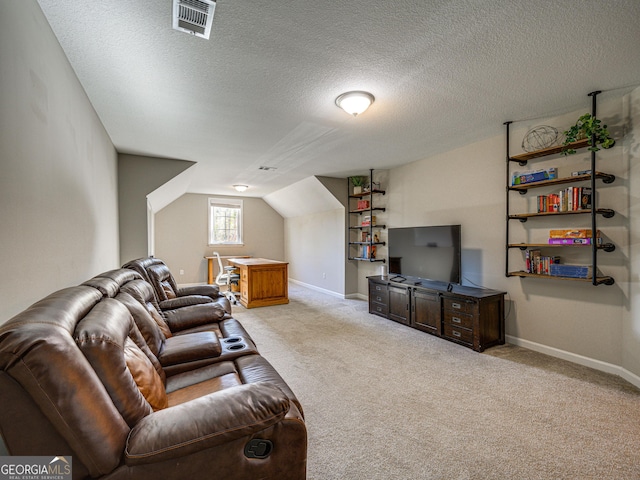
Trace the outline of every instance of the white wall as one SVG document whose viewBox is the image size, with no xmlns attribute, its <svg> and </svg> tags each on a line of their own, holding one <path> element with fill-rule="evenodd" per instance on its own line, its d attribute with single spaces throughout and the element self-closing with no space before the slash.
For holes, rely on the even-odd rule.
<svg viewBox="0 0 640 480">
<path fill-rule="evenodd" d="M 0 176 L 0 263 L 5 273 L 0 280 L 0 324 L 50 292 L 84 281 L 99 272 L 118 267 L 117 156 L 112 144 L 43 14 L 35 0 L 0 1 L 0 158 L 2 169 Z"/>
<path fill-rule="evenodd" d="M 221 256 L 236 255 L 247 255 L 283 261 L 285 257 L 284 248 L 284 219 L 262 199 L 250 197 L 243 197 L 243 234 L 244 246 L 208 246 L 208 199 L 219 197 L 214 195 L 194 194 L 185 194 L 155 214 L 155 256 L 165 261 L 171 270 L 177 282 L 182 284 L 205 283 L 207 279 L 207 262 L 203 257 L 210 256 L 215 249 Z M 180 276 L 180 270 L 184 270 L 184 274 Z"/>
</svg>

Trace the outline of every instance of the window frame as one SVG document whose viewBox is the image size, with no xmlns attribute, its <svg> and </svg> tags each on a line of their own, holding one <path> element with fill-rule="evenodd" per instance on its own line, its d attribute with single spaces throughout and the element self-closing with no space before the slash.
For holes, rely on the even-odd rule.
<svg viewBox="0 0 640 480">
<path fill-rule="evenodd" d="M 218 198 L 210 197 L 208 200 L 208 208 L 207 212 L 208 220 L 208 246 L 235 245 L 244 245 L 243 232 L 243 221 L 244 217 L 243 204 L 243 200 L 236 198 Z M 214 217 L 215 207 L 236 208 L 239 216 L 237 230 L 238 240 L 233 242 L 215 242 L 214 231 Z"/>
</svg>

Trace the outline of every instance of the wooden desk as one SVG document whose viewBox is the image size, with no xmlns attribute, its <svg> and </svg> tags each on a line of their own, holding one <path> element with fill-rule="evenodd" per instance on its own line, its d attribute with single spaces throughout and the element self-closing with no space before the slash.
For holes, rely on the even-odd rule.
<svg viewBox="0 0 640 480">
<path fill-rule="evenodd" d="M 207 259 L 208 265 L 208 277 L 207 284 L 214 284 L 217 274 L 215 273 L 214 260 L 215 260 L 217 264 L 217 257 L 213 256 L 206 256 L 203 258 Z M 250 256 L 220 256 L 221 260 L 223 261 L 230 258 L 250 258 Z"/>
<path fill-rule="evenodd" d="M 230 265 L 235 266 L 240 270 L 240 303 L 246 308 L 250 308 L 283 304 L 289 303 L 288 296 L 288 263 L 261 258 L 232 258 L 227 260 Z"/>
</svg>

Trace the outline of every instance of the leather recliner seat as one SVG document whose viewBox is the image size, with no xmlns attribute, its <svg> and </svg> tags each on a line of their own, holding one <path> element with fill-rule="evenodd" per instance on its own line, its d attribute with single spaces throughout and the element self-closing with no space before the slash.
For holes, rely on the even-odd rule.
<svg viewBox="0 0 640 480">
<path fill-rule="evenodd" d="M 142 277 L 153 286 L 155 295 L 160 309 L 164 312 L 178 308 L 199 304 L 213 302 L 223 307 L 227 313 L 231 313 L 231 306 L 229 301 L 225 296 L 220 294 L 218 285 L 197 285 L 182 287 L 178 287 L 176 282 L 167 265 L 160 259 L 153 257 L 144 257 L 124 263 L 123 268 L 131 269 L 139 273 Z"/>
<path fill-rule="evenodd" d="M 139 305 L 132 295 L 119 290 L 112 299 L 94 286 L 82 285 L 53 293 L 22 312 L 0 327 L 0 432 L 11 455 L 68 455 L 73 458 L 73 478 L 200 479 L 244 479 L 251 478 L 304 479 L 306 470 L 306 429 L 300 404 L 288 386 L 266 359 L 255 352 L 225 358 L 223 351 L 216 362 L 168 376 L 135 322 L 127 304 Z"/>
</svg>

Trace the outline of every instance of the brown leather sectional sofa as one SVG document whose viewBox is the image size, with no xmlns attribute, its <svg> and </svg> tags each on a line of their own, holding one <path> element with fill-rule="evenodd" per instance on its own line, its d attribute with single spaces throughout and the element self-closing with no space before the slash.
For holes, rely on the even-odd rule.
<svg viewBox="0 0 640 480">
<path fill-rule="evenodd" d="M 150 283 L 134 270 L 125 268 L 105 272 L 77 286 L 54 292 L 0 326 L 0 433 L 11 455 L 72 457 L 73 478 L 136 479 L 304 479 L 306 475 L 306 430 L 301 404 L 276 370 L 259 353 L 249 334 L 214 295 L 210 301 L 161 310 Z"/>
</svg>

